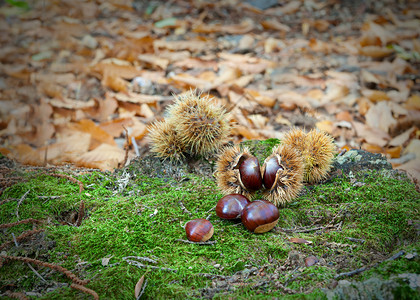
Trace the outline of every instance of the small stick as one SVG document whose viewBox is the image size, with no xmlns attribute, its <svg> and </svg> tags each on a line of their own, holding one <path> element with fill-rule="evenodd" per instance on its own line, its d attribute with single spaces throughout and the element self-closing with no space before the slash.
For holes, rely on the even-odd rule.
<svg viewBox="0 0 420 300">
<path fill-rule="evenodd" d="M 48 173 L 47 175 L 54 177 L 60 178 L 64 178 L 69 180 L 70 181 L 79 185 L 79 193 L 81 193 L 84 189 L 83 183 L 80 181 L 68 175 L 55 173 Z"/>
<path fill-rule="evenodd" d="M 126 259 L 125 261 L 131 265 L 137 266 L 139 268 L 147 268 L 163 270 L 174 272 L 177 272 L 177 270 L 169 268 L 160 267 L 148 265 L 145 265 L 139 262 L 131 260 Z"/>
<path fill-rule="evenodd" d="M 357 242 L 362 244 L 366 242 L 365 241 L 364 239 L 359 239 L 350 237 L 346 237 L 347 239 L 353 242 Z"/>
<path fill-rule="evenodd" d="M 136 155 L 136 156 L 140 156 L 139 148 L 133 135 L 131 138 L 132 144 L 134 148 Z"/>
<path fill-rule="evenodd" d="M 17 219 L 19 220 L 19 212 L 18 214 L 20 204 L 21 204 L 26 197 L 30 191 L 29 189 L 20 199 L 18 202 L 16 212 Z"/>
<path fill-rule="evenodd" d="M 141 291 L 136 299 L 137 300 L 139 300 L 143 294 L 147 285 L 148 281 L 147 279 L 146 279 L 142 287 Z"/>
<path fill-rule="evenodd" d="M 31 264 L 27 263 L 27 264 L 31 270 L 35 273 L 35 275 L 41 279 L 42 281 L 46 282 L 46 280 L 33 268 Z"/>
<path fill-rule="evenodd" d="M 157 261 L 149 258 L 147 257 L 132 256 L 129 256 L 121 258 L 125 260 L 127 259 L 131 259 L 129 258 L 134 259 L 141 260 L 147 262 L 157 264 Z"/>
<path fill-rule="evenodd" d="M 129 147 L 129 136 L 128 131 L 125 126 L 122 126 L 125 132 L 126 137 L 125 154 L 123 162 L 119 164 L 119 167 L 124 167 L 126 164 L 128 159 Z"/>
<path fill-rule="evenodd" d="M 34 234 L 36 234 L 45 230 L 41 229 L 39 230 L 33 230 L 27 231 L 15 238 L 13 233 L 12 232 L 13 240 L 14 241 L 12 241 L 6 242 L 0 245 L 0 250 L 2 250 L 4 248 L 8 247 L 14 243 L 12 242 L 14 242 L 17 247 L 19 245 L 16 243 Z"/>
<path fill-rule="evenodd" d="M 334 276 L 336 277 L 333 278 L 337 279 L 342 277 L 351 276 L 352 276 L 359 273 L 366 271 L 368 269 L 366 266 L 355 270 L 353 270 L 349 272 L 340 273 Z"/>
<path fill-rule="evenodd" d="M 85 286 L 74 283 L 73 282 L 70 286 L 70 287 L 78 290 L 91 295 L 93 296 L 95 300 L 100 298 L 99 297 L 98 294 L 93 290 L 86 287 Z"/>
<path fill-rule="evenodd" d="M 177 239 L 176 241 L 192 244 L 203 245 L 212 245 L 217 243 L 217 241 L 210 241 L 202 242 L 198 242 L 188 241 L 190 240 Z"/>
<path fill-rule="evenodd" d="M 76 223 L 76 227 L 79 227 L 81 225 L 83 218 L 85 214 L 85 207 L 84 202 L 82 199 L 79 206 L 78 217 Z"/>
<path fill-rule="evenodd" d="M 192 216 L 192 213 L 186 209 L 186 208 L 181 200 L 179 201 L 178 202 L 179 206 L 180 206 L 182 211 L 185 213 L 186 213 L 191 216 Z"/>
<path fill-rule="evenodd" d="M 20 246 L 18 244 L 15 236 L 14 233 L 12 233 L 12 237 L 16 247 Z"/>
<path fill-rule="evenodd" d="M 0 224 L 0 229 L 5 228 L 7 228 L 22 224 L 30 223 L 34 223 L 38 224 L 42 222 L 41 221 L 36 219 L 30 218 L 23 220 L 17 222 L 11 223 Z"/>
</svg>

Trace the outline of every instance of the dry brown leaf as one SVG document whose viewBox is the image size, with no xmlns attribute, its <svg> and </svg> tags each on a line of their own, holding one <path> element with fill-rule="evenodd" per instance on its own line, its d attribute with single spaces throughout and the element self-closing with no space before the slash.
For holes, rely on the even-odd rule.
<svg viewBox="0 0 420 300">
<path fill-rule="evenodd" d="M 80 167 L 93 168 L 97 168 L 106 171 L 112 171 L 117 168 L 119 163 L 123 161 L 125 156 L 125 151 L 121 149 L 116 146 L 114 146 L 107 144 L 102 144 L 93 150 L 83 154 L 77 159 L 76 164 Z"/>
<path fill-rule="evenodd" d="M 276 30 L 285 32 L 289 32 L 291 29 L 290 27 L 286 25 L 281 23 L 274 19 L 270 19 L 272 20 L 264 20 L 260 22 L 264 29 L 272 30 Z"/>
<path fill-rule="evenodd" d="M 305 259 L 305 263 L 306 267 L 308 267 L 314 265 L 319 262 L 319 259 L 315 256 L 310 256 Z"/>
<path fill-rule="evenodd" d="M 129 135 L 129 142 L 131 146 L 132 140 L 131 141 L 132 136 L 135 140 L 140 140 L 144 138 L 146 135 L 148 131 L 147 130 L 147 125 L 142 122 L 136 119 L 133 119 L 133 125 L 132 125 L 128 127 Z"/>
<path fill-rule="evenodd" d="M 413 109 L 420 110 L 420 95 L 416 94 L 414 94 L 408 98 L 406 103 L 405 106 L 408 109 Z"/>
<path fill-rule="evenodd" d="M 192 40 L 170 41 L 165 40 L 167 39 L 162 39 L 160 40 L 154 40 L 153 45 L 156 52 L 159 49 L 166 49 L 174 51 L 187 50 L 194 52 L 200 52 L 207 49 L 211 49 L 213 47 L 212 42 L 200 40 Z"/>
<path fill-rule="evenodd" d="M 193 26 L 193 32 L 202 33 L 211 33 L 220 32 L 232 34 L 244 34 L 249 32 L 253 30 L 254 28 L 254 24 L 250 21 L 243 21 L 242 23 L 238 24 L 231 25 L 215 24 L 209 24 L 203 23 Z"/>
<path fill-rule="evenodd" d="M 65 99 L 45 99 L 45 101 L 55 108 L 62 108 L 72 110 L 89 108 L 95 106 L 95 100 L 91 99 L 87 101 L 83 101 L 67 98 L 63 98 Z"/>
<path fill-rule="evenodd" d="M 312 244 L 312 242 L 310 241 L 308 241 L 302 238 L 298 238 L 292 237 L 294 238 L 290 238 L 289 241 L 293 243 L 302 244 Z"/>
<path fill-rule="evenodd" d="M 188 59 L 179 60 L 173 63 L 173 66 L 180 67 L 186 69 L 212 69 L 216 70 L 218 66 L 217 62 L 213 60 L 204 60 L 200 58 L 186 58 Z"/>
<path fill-rule="evenodd" d="M 374 102 L 385 101 L 391 100 L 390 99 L 387 93 L 382 91 L 377 90 L 363 89 L 361 90 L 361 94 L 370 100 Z"/>
<path fill-rule="evenodd" d="M 44 153 L 36 150 L 26 144 L 20 144 L 9 148 L 10 152 L 6 155 L 11 159 L 14 159 L 23 164 L 34 165 L 42 165 L 44 161 Z M 5 153 L 7 151 L 5 151 L 1 153 Z"/>
<path fill-rule="evenodd" d="M 142 74 L 142 71 L 136 67 L 132 66 L 130 62 L 126 61 L 118 61 L 114 60 L 109 62 L 103 61 L 91 67 L 91 72 L 95 72 L 105 76 L 105 74 L 109 74 L 126 79 L 131 79 Z"/>
<path fill-rule="evenodd" d="M 76 161 L 79 156 L 87 152 L 89 148 L 91 138 L 90 134 L 77 131 L 68 131 L 63 134 L 58 134 L 57 141 L 56 143 L 40 148 L 39 151 L 41 153 L 46 152 L 47 161 L 57 164 L 65 162 L 72 162 Z"/>
<path fill-rule="evenodd" d="M 242 125 L 238 125 L 234 127 L 232 131 L 235 135 L 240 135 L 249 140 L 256 139 L 260 139 L 263 137 L 254 130 Z"/>
<path fill-rule="evenodd" d="M 349 111 L 342 111 L 338 113 L 335 116 L 335 117 L 337 121 L 341 121 L 352 122 L 353 120 L 352 113 L 351 115 Z"/>
<path fill-rule="evenodd" d="M 265 129 L 268 119 L 268 118 L 260 114 L 251 114 L 253 115 L 248 115 L 248 119 L 251 121 L 255 128 L 260 129 Z"/>
<path fill-rule="evenodd" d="M 137 56 L 139 60 L 147 63 L 153 65 L 151 66 L 156 66 L 164 70 L 166 70 L 167 67 L 169 63 L 169 59 L 163 58 L 159 55 L 159 56 L 151 54 L 141 54 Z"/>
<path fill-rule="evenodd" d="M 124 93 L 119 93 L 107 92 L 107 97 L 112 97 L 121 102 L 128 102 L 136 104 L 144 104 L 142 103 L 151 104 L 158 102 L 156 101 L 161 101 L 173 99 L 172 95 L 169 97 L 157 95 L 149 95 L 130 92 Z"/>
<path fill-rule="evenodd" d="M 316 19 L 312 21 L 311 24 L 316 30 L 320 32 L 324 32 L 327 31 L 330 25 L 330 24 L 327 20 L 321 19 Z"/>
<path fill-rule="evenodd" d="M 418 158 L 415 159 L 410 161 L 397 167 L 397 169 L 403 170 L 407 172 L 408 176 L 414 181 L 418 189 L 420 188 L 420 159 Z"/>
<path fill-rule="evenodd" d="M 131 118 L 119 118 L 117 119 L 116 119 L 99 124 L 99 127 L 109 134 L 115 138 L 121 136 L 122 132 L 124 131 L 124 127 L 128 127 L 132 125 L 133 125 L 133 119 Z"/>
<path fill-rule="evenodd" d="M 145 276 L 146 275 L 142 275 L 138 282 L 136 283 L 135 290 L 135 298 L 137 299 L 139 296 L 142 289 L 143 284 Z"/>
<path fill-rule="evenodd" d="M 392 147 L 385 150 L 386 155 L 390 158 L 399 158 L 401 156 L 402 146 L 400 145 L 401 146 Z"/>
<path fill-rule="evenodd" d="M 113 138 L 110 134 L 106 132 L 98 126 L 92 121 L 88 119 L 84 119 L 74 124 L 68 126 L 77 130 L 91 134 L 91 138 L 92 137 L 89 149 L 94 149 L 99 145 L 105 143 L 113 146 L 117 146 Z"/>
<path fill-rule="evenodd" d="M 245 94 L 249 100 L 255 101 L 256 102 L 261 105 L 268 107 L 273 107 L 276 102 L 276 99 L 260 94 L 260 92 L 256 90 L 246 89 L 245 90 Z"/>
<path fill-rule="evenodd" d="M 361 147 L 364 150 L 373 153 L 381 153 L 383 152 L 383 148 L 377 145 L 368 143 L 363 143 Z"/>
<path fill-rule="evenodd" d="M 184 89 L 197 88 L 203 91 L 206 91 L 212 88 L 212 83 L 206 80 L 198 78 L 189 74 L 185 73 L 181 73 L 181 74 L 174 75 L 169 78 L 169 81 L 171 81 L 176 84 L 184 88 Z"/>
<path fill-rule="evenodd" d="M 366 46 L 359 49 L 359 54 L 362 55 L 374 58 L 383 58 L 388 56 L 395 52 L 393 51 L 395 50 L 386 47 L 374 46 Z"/>
<path fill-rule="evenodd" d="M 387 133 L 389 132 L 389 128 L 396 125 L 397 123 L 393 116 L 390 108 L 387 102 L 379 102 L 372 106 L 368 111 L 365 116 L 366 120 L 366 124 L 372 128 L 377 128 Z"/>
<path fill-rule="evenodd" d="M 101 82 L 104 87 L 107 87 L 114 91 L 119 92 L 127 92 L 128 88 L 128 82 L 123 79 L 120 77 L 118 77 L 113 74 L 106 72 L 103 77 L 102 81 Z"/>
<path fill-rule="evenodd" d="M 404 150 L 403 153 L 405 154 L 410 153 L 414 153 L 416 156 L 416 158 L 420 158 L 420 140 L 418 139 L 412 139 Z"/>
<path fill-rule="evenodd" d="M 294 1 L 286 2 L 286 4 L 280 7 L 279 10 L 281 12 L 284 14 L 292 14 L 298 11 L 301 5 L 302 5 L 301 1 L 293 0 Z"/>
<path fill-rule="evenodd" d="M 324 120 L 324 121 L 317 122 L 315 125 L 319 130 L 324 131 L 330 134 L 332 134 L 334 129 L 334 126 L 332 121 L 328 120 Z"/>
<path fill-rule="evenodd" d="M 410 137 L 412 134 L 416 129 L 416 127 L 411 127 L 411 128 L 407 130 L 399 135 L 395 137 L 390 141 L 388 145 L 391 146 L 395 146 L 404 145 L 410 138 Z"/>
<path fill-rule="evenodd" d="M 94 107 L 91 107 L 83 110 L 84 112 L 92 118 L 101 122 L 108 120 L 118 107 L 118 104 L 116 100 L 108 95 L 106 95 L 105 99 L 97 99 L 93 100 L 98 104 Z"/>
<path fill-rule="evenodd" d="M 387 144 L 389 139 L 389 135 L 383 131 L 375 128 L 372 128 L 362 123 L 355 121 L 352 122 L 353 127 L 356 131 L 357 136 L 361 137 L 365 141 L 369 143 L 370 144 L 374 144 L 383 147 Z"/>
</svg>

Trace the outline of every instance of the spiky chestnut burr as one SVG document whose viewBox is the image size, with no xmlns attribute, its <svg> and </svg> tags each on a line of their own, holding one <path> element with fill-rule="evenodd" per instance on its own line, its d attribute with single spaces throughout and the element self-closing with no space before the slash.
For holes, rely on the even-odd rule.
<svg viewBox="0 0 420 300">
<path fill-rule="evenodd" d="M 178 134 L 175 130 L 173 125 L 166 120 L 157 121 L 152 124 L 148 127 L 148 137 L 150 141 L 151 148 L 150 149 L 151 152 L 155 153 L 155 155 L 165 160 L 168 159 L 171 161 L 175 161 L 183 159 L 185 150 L 183 144 L 179 142 Z"/>
<path fill-rule="evenodd" d="M 222 150 L 218 156 L 218 159 L 216 163 L 216 170 L 215 175 L 217 184 L 219 188 L 224 195 L 233 194 L 239 194 L 243 195 L 249 199 L 251 199 L 254 193 L 254 191 L 247 190 L 242 182 L 239 169 L 242 163 L 248 159 L 253 157 L 247 148 L 242 149 L 238 146 L 228 146 Z"/>
<path fill-rule="evenodd" d="M 220 149 L 227 139 L 230 133 L 230 126 L 227 113 L 224 108 L 214 102 L 212 98 L 208 96 L 196 95 L 196 91 L 190 91 L 186 93 L 176 96 L 175 103 L 168 107 L 168 121 L 173 124 L 178 135 L 179 140 L 184 146 L 187 152 L 194 156 L 199 155 L 204 155 L 215 152 Z"/>
<path fill-rule="evenodd" d="M 278 207 L 283 206 L 298 196 L 299 193 L 303 186 L 304 166 L 303 160 L 299 152 L 295 150 L 292 146 L 282 144 L 272 149 L 271 155 L 265 159 L 262 169 L 263 179 L 266 190 L 263 191 L 264 199 L 267 199 Z"/>
<path fill-rule="evenodd" d="M 330 170 L 335 151 L 335 146 L 332 137 L 325 133 L 318 130 L 314 129 L 307 133 L 300 129 L 295 128 L 285 134 L 282 140 L 282 144 L 291 146 L 299 152 L 303 158 L 305 168 L 304 175 L 304 181 L 310 183 L 318 182 L 326 178 L 327 175 Z"/>
<path fill-rule="evenodd" d="M 306 135 L 307 149 L 307 155 L 305 155 L 305 171 L 304 180 L 309 183 L 313 183 L 318 182 L 326 178 L 331 168 L 334 157 L 336 151 L 336 147 L 334 143 L 333 138 L 326 133 L 315 129 L 313 129 Z"/>
</svg>

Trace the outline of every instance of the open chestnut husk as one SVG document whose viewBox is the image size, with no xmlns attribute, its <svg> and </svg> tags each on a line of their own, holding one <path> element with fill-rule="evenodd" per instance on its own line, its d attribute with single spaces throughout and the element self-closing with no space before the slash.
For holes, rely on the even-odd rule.
<svg viewBox="0 0 420 300">
<path fill-rule="evenodd" d="M 279 207 L 284 205 L 288 202 L 297 197 L 303 186 L 304 164 L 302 157 L 299 152 L 289 145 L 281 145 L 273 148 L 271 155 L 265 159 L 261 172 L 263 175 L 263 181 L 266 189 L 263 193 L 265 198 L 274 204 Z"/>
<path fill-rule="evenodd" d="M 219 154 L 216 166 L 216 171 L 214 174 L 216 178 L 217 184 L 222 193 L 226 195 L 229 194 L 240 194 L 245 196 L 250 199 L 255 192 L 254 186 L 260 186 L 260 181 L 262 184 L 262 178 L 259 178 L 257 174 L 261 177 L 260 172 L 261 171 L 255 172 L 255 167 L 256 163 L 253 159 L 247 160 L 254 157 L 245 146 L 242 150 L 239 146 L 228 146 Z M 256 185 L 252 184 L 254 179 L 248 177 L 255 177 Z M 245 182 L 242 178 L 246 177 Z M 242 164 L 246 161 L 245 165 Z M 242 170 L 242 176 L 241 173 L 241 168 Z"/>
<path fill-rule="evenodd" d="M 195 242 L 204 242 L 210 239 L 212 236 L 214 232 L 214 228 L 210 221 L 201 218 L 199 219 L 195 219 L 190 221 L 185 224 L 185 229 L 188 240 Z"/>
<path fill-rule="evenodd" d="M 277 207 L 272 203 L 266 200 L 256 200 L 251 202 L 244 208 L 242 212 L 241 217 L 242 222 L 247 229 L 252 232 L 257 233 L 263 233 L 271 230 L 278 223 L 279 217 L 279 211 Z"/>
<path fill-rule="evenodd" d="M 216 206 L 216 213 L 220 218 L 225 219 L 235 219 L 240 218 L 243 208 L 250 202 L 248 198 L 240 194 L 228 194 L 221 198 L 218 202 Z"/>
</svg>

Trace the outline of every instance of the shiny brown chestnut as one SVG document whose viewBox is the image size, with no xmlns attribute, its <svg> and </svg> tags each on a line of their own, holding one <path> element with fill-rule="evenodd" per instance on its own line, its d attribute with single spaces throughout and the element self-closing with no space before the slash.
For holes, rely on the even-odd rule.
<svg viewBox="0 0 420 300">
<path fill-rule="evenodd" d="M 283 170 L 283 168 L 279 163 L 280 157 L 278 156 L 271 156 L 270 158 L 266 159 L 266 160 L 263 166 L 263 181 L 264 185 L 267 189 L 271 189 L 273 186 L 275 184 L 278 170 Z"/>
<path fill-rule="evenodd" d="M 240 194 L 228 194 L 221 198 L 218 202 L 216 206 L 216 213 L 220 218 L 225 219 L 236 219 L 241 217 L 241 213 L 244 207 L 250 202 L 248 198 Z"/>
<path fill-rule="evenodd" d="M 256 157 L 251 156 L 243 161 L 239 166 L 240 181 L 245 189 L 249 191 L 256 191 L 262 188 L 262 179 L 260 167 L 258 160 Z"/>
<path fill-rule="evenodd" d="M 190 221 L 185 224 L 186 235 L 187 235 L 188 240 L 195 242 L 204 242 L 210 239 L 212 236 L 214 232 L 214 228 L 210 221 L 203 219 L 199 218 L 201 219 L 195 219 Z"/>
<path fill-rule="evenodd" d="M 242 222 L 247 229 L 252 232 L 257 233 L 263 233 L 271 230 L 278 223 L 279 217 L 279 211 L 277 207 L 269 201 L 265 200 L 255 200 L 246 205 L 242 212 L 241 217 Z"/>
</svg>

